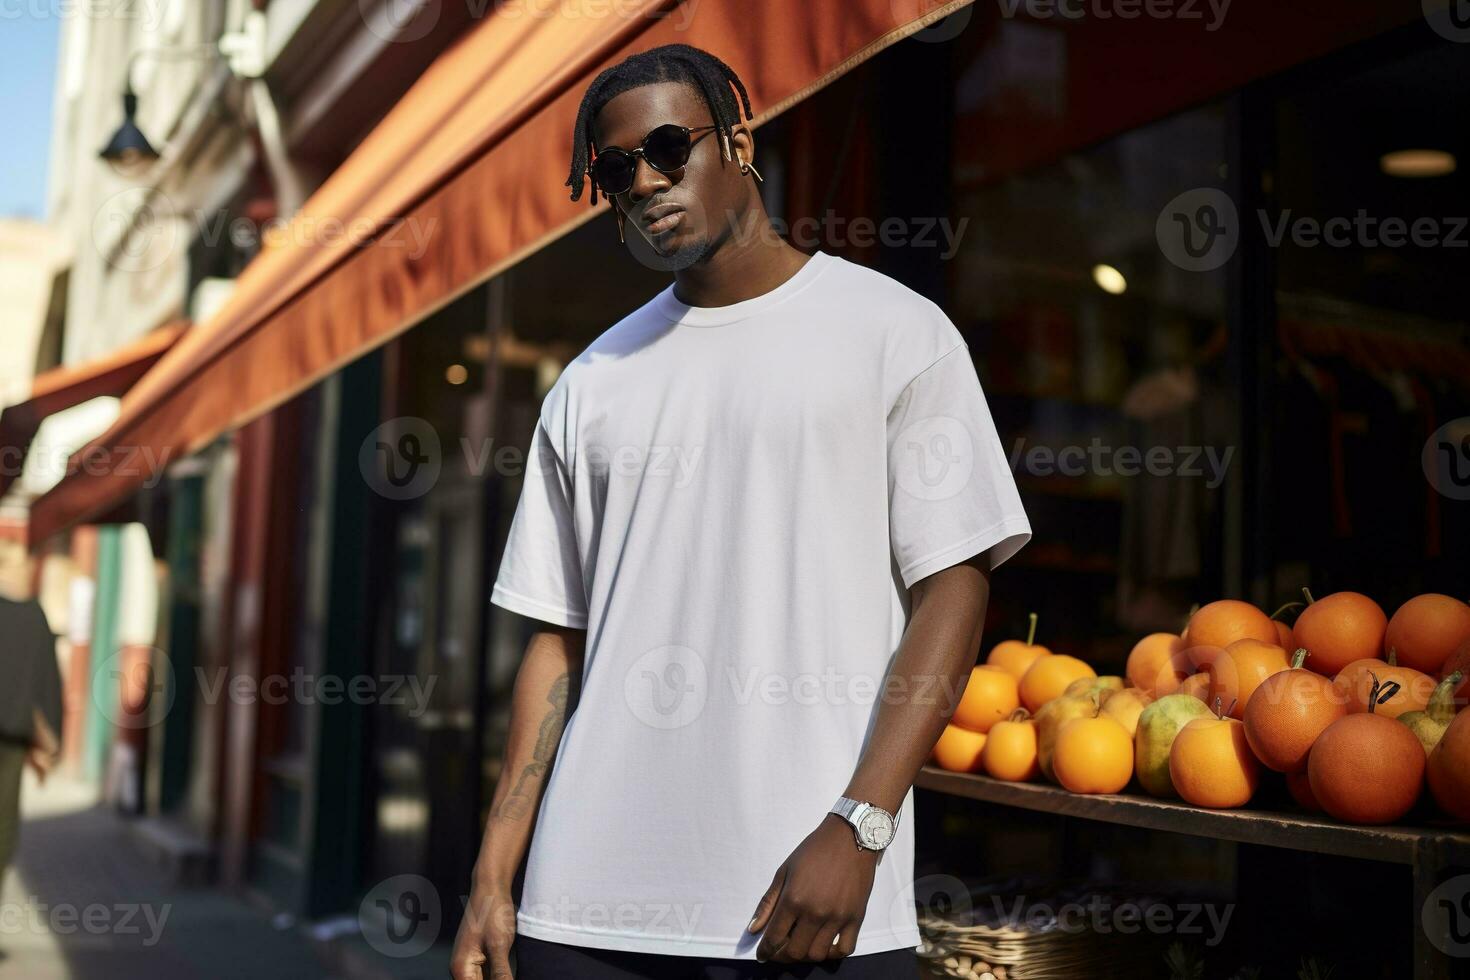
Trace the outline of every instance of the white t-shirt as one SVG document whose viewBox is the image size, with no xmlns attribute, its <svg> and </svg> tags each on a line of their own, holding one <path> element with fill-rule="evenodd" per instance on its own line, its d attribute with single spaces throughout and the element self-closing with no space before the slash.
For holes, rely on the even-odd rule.
<svg viewBox="0 0 1470 980">
<path fill-rule="evenodd" d="M 855 771 L 907 623 L 909 585 L 990 548 L 996 566 L 1029 540 L 1030 528 L 965 342 L 941 308 L 887 276 L 819 251 L 789 280 L 761 296 L 722 308 L 689 307 L 668 288 L 600 336 L 566 368 L 544 401 L 492 602 L 532 618 L 588 630 L 582 692 L 560 744 L 528 856 L 518 929 L 533 938 L 588 947 L 700 957 L 753 958 L 758 939 L 745 929 L 779 866 L 822 821 Z M 898 814 L 897 835 L 879 864 L 855 955 L 919 944 L 914 908 L 912 792 Z"/>
</svg>

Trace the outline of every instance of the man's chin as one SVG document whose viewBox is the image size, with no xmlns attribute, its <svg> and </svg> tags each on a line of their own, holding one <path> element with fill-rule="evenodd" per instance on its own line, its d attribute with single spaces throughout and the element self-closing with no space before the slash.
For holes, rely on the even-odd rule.
<svg viewBox="0 0 1470 980">
<path fill-rule="evenodd" d="M 641 235 L 629 242 L 630 250 L 639 261 L 647 267 L 662 271 L 677 271 L 690 267 L 702 259 L 708 251 L 709 244 L 705 239 L 687 235 L 673 235 L 657 236 L 651 241 Z"/>
</svg>

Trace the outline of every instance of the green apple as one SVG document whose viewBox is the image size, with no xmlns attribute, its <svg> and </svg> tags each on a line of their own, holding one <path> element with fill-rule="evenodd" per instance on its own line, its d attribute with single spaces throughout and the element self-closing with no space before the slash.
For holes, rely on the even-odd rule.
<svg viewBox="0 0 1470 980">
<path fill-rule="evenodd" d="M 1139 716 L 1135 738 L 1135 767 L 1139 782 L 1149 794 L 1161 797 L 1177 796 L 1169 769 L 1169 756 L 1174 740 L 1182 728 L 1195 719 L 1213 717 L 1213 713 L 1205 702 L 1192 695 L 1176 693 L 1164 696 L 1145 707 Z"/>
<path fill-rule="evenodd" d="M 1398 716 L 1399 721 L 1409 726 L 1424 746 L 1427 753 L 1432 752 L 1442 738 L 1456 712 L 1454 697 L 1456 688 L 1464 677 L 1461 671 L 1455 671 L 1440 682 L 1436 687 L 1425 710 L 1406 712 Z"/>
</svg>

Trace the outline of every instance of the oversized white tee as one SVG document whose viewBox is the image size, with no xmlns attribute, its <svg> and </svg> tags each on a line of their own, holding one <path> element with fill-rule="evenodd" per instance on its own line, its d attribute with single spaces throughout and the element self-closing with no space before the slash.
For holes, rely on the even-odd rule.
<svg viewBox="0 0 1470 980">
<path fill-rule="evenodd" d="M 1032 533 L 966 344 L 940 307 L 887 276 L 819 250 L 788 281 L 751 300 L 713 309 L 687 306 L 668 288 L 601 335 L 565 369 L 544 400 L 492 602 L 529 617 L 587 631 L 581 695 L 563 734 L 528 853 L 518 929 L 533 938 L 588 947 L 689 956 L 751 959 L 760 938 L 744 931 L 779 866 L 818 825 L 849 783 L 884 697 L 943 697 L 943 691 L 884 687 L 909 616 L 908 586 L 989 549 L 992 568 L 1016 552 Z M 896 837 L 879 863 L 855 955 L 918 945 L 913 889 L 912 792 L 900 810 Z"/>
</svg>

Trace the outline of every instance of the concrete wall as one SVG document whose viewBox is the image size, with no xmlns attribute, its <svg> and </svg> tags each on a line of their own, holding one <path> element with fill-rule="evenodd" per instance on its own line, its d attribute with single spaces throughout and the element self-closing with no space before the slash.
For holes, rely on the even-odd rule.
<svg viewBox="0 0 1470 980">
<path fill-rule="evenodd" d="M 47 225 L 24 219 L 0 219 L 0 310 L 6 311 L 0 323 L 0 407 L 27 399 L 36 365 L 37 349 L 57 269 L 58 243 L 56 234 Z"/>
</svg>

